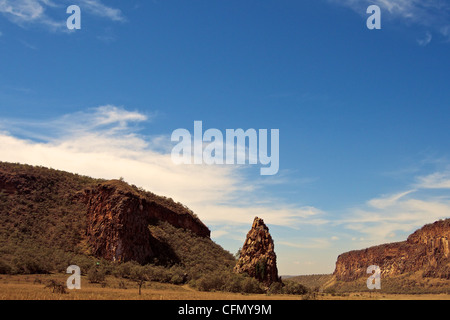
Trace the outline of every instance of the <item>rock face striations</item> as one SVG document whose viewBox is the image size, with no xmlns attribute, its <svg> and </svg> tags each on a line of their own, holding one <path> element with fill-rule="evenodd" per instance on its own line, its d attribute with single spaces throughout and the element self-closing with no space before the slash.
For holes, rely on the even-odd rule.
<svg viewBox="0 0 450 320">
<path fill-rule="evenodd" d="M 244 244 L 241 250 L 240 257 L 234 269 L 235 272 L 240 273 L 246 273 L 268 286 L 274 282 L 279 282 L 278 273 L 276 262 L 276 255 L 274 249 L 274 244 L 268 228 L 262 219 L 255 217 L 251 230 L 248 233 Z"/>
<path fill-rule="evenodd" d="M 450 219 L 438 221 L 434 223 L 426 225 L 409 236 L 406 241 L 381 245 L 368 248 L 363 250 L 351 251 L 340 255 L 337 260 L 334 274 L 337 280 L 348 281 L 355 280 L 361 277 L 367 277 L 366 270 L 369 265 L 379 265 L 382 277 L 388 277 L 402 274 L 410 272 L 422 271 L 424 277 L 430 277 L 450 279 L 450 254 L 449 250 L 450 228 Z"/>
<path fill-rule="evenodd" d="M 184 207 L 171 203 L 174 207 L 163 204 L 160 197 L 149 198 L 131 187 L 127 184 L 118 180 L 112 180 L 98 185 L 97 187 L 84 190 L 82 197 L 87 205 L 87 232 L 88 240 L 93 249 L 93 255 L 116 261 L 128 261 L 133 260 L 141 264 L 149 262 L 155 253 L 152 247 L 153 238 L 148 227 L 153 221 L 163 220 L 178 228 L 184 228 L 202 237 L 210 237 L 210 231 L 203 223 Z"/>
<path fill-rule="evenodd" d="M 120 180 L 104 180 L 48 168 L 0 161 L 0 273 L 49 273 L 59 270 L 64 260 L 71 265 L 73 257 L 84 257 L 88 262 L 100 257 L 112 261 L 128 261 L 133 260 L 142 264 L 149 262 L 167 269 L 177 264 L 176 279 L 182 271 L 191 275 L 200 275 L 205 270 L 213 270 L 220 266 L 235 266 L 235 257 L 210 239 L 210 231 L 188 207 L 167 197 L 157 195 Z"/>
</svg>

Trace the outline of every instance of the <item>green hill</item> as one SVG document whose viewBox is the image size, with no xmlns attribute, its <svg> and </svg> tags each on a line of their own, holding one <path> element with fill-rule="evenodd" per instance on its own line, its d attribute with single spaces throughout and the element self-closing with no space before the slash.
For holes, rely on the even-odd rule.
<svg viewBox="0 0 450 320">
<path fill-rule="evenodd" d="M 69 265 L 78 264 L 85 275 L 99 263 L 104 273 L 126 273 L 126 268 L 137 264 L 132 261 L 114 262 L 104 257 L 94 254 L 92 235 L 88 236 L 88 227 L 92 222 L 87 214 L 88 206 L 83 196 L 87 191 L 102 188 L 107 185 L 126 201 L 132 198 L 148 203 L 149 208 L 156 208 L 165 215 L 170 214 L 189 218 L 190 225 L 195 224 L 202 228 L 208 230 L 190 209 L 168 198 L 159 196 L 118 180 L 111 181 L 101 180 L 57 170 L 27 165 L 0 162 L 0 273 L 18 274 L 64 272 Z M 153 258 L 146 267 L 151 269 L 156 280 L 169 281 L 175 277 L 179 282 L 181 274 L 186 279 L 195 279 L 208 272 L 224 269 L 231 270 L 235 263 L 233 255 L 216 244 L 207 236 L 202 236 L 187 228 L 154 218 L 143 226 L 145 233 L 149 231 L 153 241 L 152 246 L 155 253 Z M 121 214 L 116 207 L 110 214 Z"/>
</svg>

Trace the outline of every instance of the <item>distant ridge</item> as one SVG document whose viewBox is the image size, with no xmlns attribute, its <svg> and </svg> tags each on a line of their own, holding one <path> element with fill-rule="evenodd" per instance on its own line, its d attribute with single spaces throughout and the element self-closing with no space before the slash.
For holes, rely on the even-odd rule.
<svg viewBox="0 0 450 320">
<path fill-rule="evenodd" d="M 379 266 L 381 270 L 381 274 L 384 278 L 418 271 L 422 272 L 424 276 L 435 278 L 450 279 L 450 252 L 449 248 L 450 228 L 450 219 L 435 221 L 434 223 L 426 225 L 409 236 L 406 241 L 399 242 L 380 245 L 361 250 L 357 250 L 344 253 L 338 257 L 334 274 L 337 280 L 348 281 L 355 280 L 361 277 L 366 277 L 366 270 L 368 266 L 373 265 Z"/>
</svg>

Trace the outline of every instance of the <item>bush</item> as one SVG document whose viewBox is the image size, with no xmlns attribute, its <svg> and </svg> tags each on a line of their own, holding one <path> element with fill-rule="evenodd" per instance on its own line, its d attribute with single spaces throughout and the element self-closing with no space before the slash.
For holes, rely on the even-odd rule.
<svg viewBox="0 0 450 320">
<path fill-rule="evenodd" d="M 133 268 L 137 266 L 140 266 L 137 262 L 132 261 L 128 262 L 122 263 L 115 267 L 112 272 L 113 275 L 119 278 L 130 278 L 132 271 Z"/>
<path fill-rule="evenodd" d="M 47 274 L 52 271 L 50 266 L 48 262 L 42 257 L 40 257 L 31 253 L 22 253 L 13 259 L 13 269 L 12 273 L 25 274 Z"/>
<path fill-rule="evenodd" d="M 197 288 L 201 291 L 222 291 L 224 288 L 225 283 L 223 275 L 220 273 L 211 273 L 202 277 L 196 281 Z"/>
<path fill-rule="evenodd" d="M 105 281 L 106 274 L 105 271 L 100 268 L 96 267 L 92 267 L 89 271 L 88 274 L 88 278 L 89 282 L 94 283 L 101 283 Z"/>
<path fill-rule="evenodd" d="M 0 274 L 11 274 L 12 270 L 10 266 L 4 262 L 2 261 L 0 261 Z"/>
<path fill-rule="evenodd" d="M 122 280 L 120 281 L 119 281 L 118 285 L 119 289 L 124 289 L 126 290 L 127 288 L 126 283 Z"/>
<path fill-rule="evenodd" d="M 165 283 L 169 283 L 174 275 L 172 271 L 169 269 L 162 267 L 164 266 L 147 265 L 143 268 L 145 268 L 145 272 L 149 279 L 153 281 Z"/>
<path fill-rule="evenodd" d="M 260 282 L 257 280 L 248 276 L 240 274 L 236 274 L 231 271 L 227 270 L 222 270 L 220 271 L 212 272 L 205 275 L 201 277 L 195 281 L 191 281 L 191 285 L 195 287 L 201 291 L 218 291 L 248 293 L 255 293 L 259 294 L 265 292 Z"/>
<path fill-rule="evenodd" d="M 64 284 L 55 280 L 50 280 L 46 286 L 44 287 L 52 289 L 52 293 L 66 294 L 68 292 L 66 292 Z"/>
<path fill-rule="evenodd" d="M 235 293 L 242 292 L 242 284 L 244 277 L 245 276 L 239 275 L 231 275 L 227 280 L 224 286 L 224 291 L 231 292 Z"/>
<path fill-rule="evenodd" d="M 170 280 L 170 283 L 178 285 L 181 284 L 185 283 L 185 281 L 184 277 L 178 274 L 174 274 Z"/>
<path fill-rule="evenodd" d="M 282 283 L 278 282 L 273 282 L 275 283 L 272 283 L 268 290 L 268 294 L 278 294 L 282 293 Z"/>
<path fill-rule="evenodd" d="M 246 277 L 242 282 L 242 291 L 240 292 L 249 293 L 253 293 L 255 294 L 264 293 L 264 289 L 262 288 L 261 283 L 257 280 L 253 278 L 249 277 Z"/>
<path fill-rule="evenodd" d="M 308 289 L 304 286 L 298 283 L 291 281 L 286 281 L 285 285 L 283 288 L 282 292 L 286 294 L 298 295 L 302 295 L 307 293 L 308 291 Z"/>
</svg>

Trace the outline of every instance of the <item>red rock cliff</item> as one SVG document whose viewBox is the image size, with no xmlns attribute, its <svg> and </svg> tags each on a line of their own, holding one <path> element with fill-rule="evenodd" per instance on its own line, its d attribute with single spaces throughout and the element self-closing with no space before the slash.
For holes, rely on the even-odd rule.
<svg viewBox="0 0 450 320">
<path fill-rule="evenodd" d="M 334 274 L 337 280 L 349 281 L 357 279 L 360 277 L 367 277 L 366 270 L 369 265 L 379 265 L 382 277 L 387 277 L 417 271 L 423 271 L 424 276 L 450 279 L 450 254 L 449 249 L 450 227 L 450 219 L 436 221 L 435 223 L 426 225 L 409 236 L 406 241 L 381 245 L 372 247 L 362 250 L 351 251 L 340 255 L 337 260 Z"/>
<path fill-rule="evenodd" d="M 152 247 L 152 237 L 148 227 L 151 222 L 157 220 L 167 221 L 175 227 L 187 229 L 202 237 L 210 237 L 210 231 L 199 219 L 195 217 L 187 210 L 171 208 L 156 197 L 152 198 L 147 197 L 123 182 L 114 180 L 100 184 L 95 188 L 85 190 L 82 196 L 87 205 L 87 232 L 88 240 L 93 249 L 93 254 L 114 261 L 128 261 L 132 260 L 142 263 L 148 262 L 154 255 Z"/>
<path fill-rule="evenodd" d="M 279 281 L 276 260 L 276 255 L 274 249 L 274 244 L 268 228 L 264 223 L 263 219 L 256 217 L 254 220 L 252 227 L 248 233 L 244 244 L 241 250 L 240 257 L 234 269 L 235 272 L 240 273 L 246 273 L 262 282 L 269 287 L 271 283 Z"/>
</svg>

